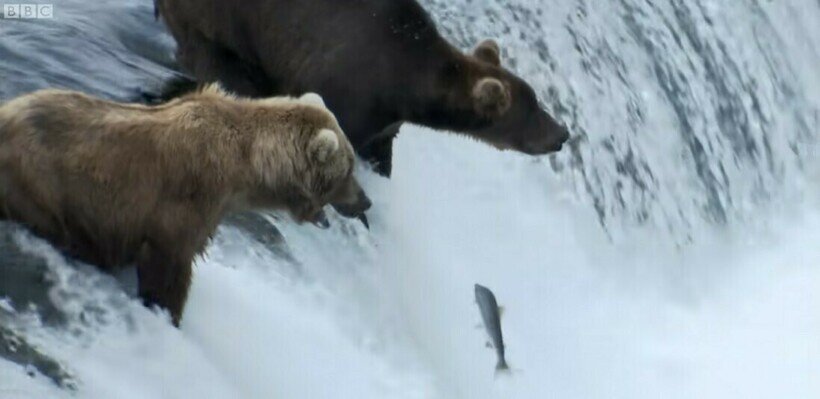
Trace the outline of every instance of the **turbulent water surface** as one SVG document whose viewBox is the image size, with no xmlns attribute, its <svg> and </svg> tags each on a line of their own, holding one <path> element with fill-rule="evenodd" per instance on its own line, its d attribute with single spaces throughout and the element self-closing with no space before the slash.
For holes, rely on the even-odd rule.
<svg viewBox="0 0 820 399">
<path fill-rule="evenodd" d="M 271 218 L 289 243 L 287 258 L 246 231 L 222 226 L 205 256 L 198 260 L 183 327 L 174 330 L 164 315 L 143 308 L 133 296 L 133 269 L 113 277 L 65 258 L 47 244 L 11 223 L 0 228 L 0 398 L 86 397 L 91 398 L 494 398 L 758 398 L 820 396 L 820 248 L 820 171 L 817 164 L 820 93 L 820 3 L 807 0 L 655 1 L 635 0 L 423 0 L 446 36 L 465 50 L 484 37 L 496 37 L 504 48 L 504 62 L 533 84 L 547 109 L 572 128 L 572 144 L 560 154 L 536 158 L 495 150 L 456 136 L 405 125 L 396 143 L 393 179 L 359 171 L 374 204 L 371 230 L 337 217 L 328 232 Z M 56 0 L 53 20 L 0 20 L 0 100 L 43 87 L 65 87 L 125 101 L 153 91 L 175 72 L 172 40 L 154 18 L 150 0 Z M 506 310 L 503 322 L 511 375 L 494 377 L 495 351 L 483 347 L 486 339 L 473 298 L 474 282 L 491 287 Z"/>
</svg>

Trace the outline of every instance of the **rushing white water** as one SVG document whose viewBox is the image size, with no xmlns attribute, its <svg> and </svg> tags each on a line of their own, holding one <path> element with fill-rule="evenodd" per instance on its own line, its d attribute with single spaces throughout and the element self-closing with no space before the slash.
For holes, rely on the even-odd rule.
<svg viewBox="0 0 820 399">
<path fill-rule="evenodd" d="M 546 3 L 522 0 L 506 1 L 424 1 L 452 40 L 465 47 L 484 36 L 499 37 L 510 64 L 537 87 L 548 107 L 572 127 L 576 143 L 559 155 L 537 159 L 504 152 L 458 137 L 407 125 L 397 139 L 392 180 L 360 172 L 374 204 L 369 232 L 355 222 L 337 219 L 329 231 L 277 221 L 299 265 L 283 260 L 236 229 L 222 228 L 205 256 L 198 261 L 182 329 L 173 329 L 163 315 L 147 310 L 125 293 L 118 281 L 89 267 L 70 265 L 47 244 L 14 227 L 4 227 L 19 250 L 47 264 L 51 300 L 68 321 L 59 329 L 41 321 L 37 312 L 5 301 L 8 325 L 75 376 L 77 392 L 58 390 L 42 375 L 0 358 L 0 398 L 82 397 L 95 398 L 281 397 L 286 398 L 804 398 L 820 396 L 820 290 L 820 167 L 817 163 L 820 66 L 820 4 L 815 2 L 715 1 L 668 2 L 567 0 Z M 151 21 L 149 1 L 102 2 L 100 23 L 91 23 L 84 2 L 65 0 L 68 21 L 55 22 L 88 28 L 94 49 L 114 49 L 82 72 L 83 61 L 40 45 L 45 65 L 34 71 L 0 58 L 0 71 L 22 75 L 20 86 L 0 84 L 0 94 L 9 95 L 56 80 L 49 71 L 62 70 L 66 85 L 117 97 L 167 71 L 151 55 L 133 56 L 135 27 L 144 26 L 159 55 L 168 43 Z M 494 377 L 495 353 L 488 348 L 472 293 L 475 282 L 491 287 L 506 310 L 503 324 L 511 375 Z M 23 54 L 26 45 L 2 37 L 5 28 L 36 42 L 33 28 L 0 22 L 0 54 Z M 120 64 L 137 65 L 103 85 L 92 77 Z M 62 58 L 76 69 L 65 72 L 60 68 Z"/>
</svg>

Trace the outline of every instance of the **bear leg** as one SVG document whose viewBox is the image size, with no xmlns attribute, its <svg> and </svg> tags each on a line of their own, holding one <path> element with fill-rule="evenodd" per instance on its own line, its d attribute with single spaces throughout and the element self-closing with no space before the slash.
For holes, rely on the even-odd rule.
<svg viewBox="0 0 820 399">
<path fill-rule="evenodd" d="M 392 153 L 393 141 L 399 132 L 402 122 L 397 122 L 387 127 L 374 139 L 367 143 L 359 153 L 362 158 L 373 166 L 375 172 L 382 176 L 389 178 L 392 172 Z"/>
<path fill-rule="evenodd" d="M 179 250 L 169 250 L 159 245 L 145 242 L 141 250 L 137 262 L 138 285 L 139 295 L 146 307 L 158 306 L 166 310 L 170 313 L 174 326 L 179 327 L 180 322 L 187 297 L 190 284 L 193 256 L 181 255 Z"/>
<path fill-rule="evenodd" d="M 270 82 L 262 69 L 240 59 L 238 55 L 224 47 L 207 39 L 199 33 L 195 32 L 178 48 L 177 55 L 178 60 L 192 75 L 197 77 L 201 83 L 219 82 L 228 91 L 242 96 L 255 97 L 264 96 L 273 92 Z"/>
<path fill-rule="evenodd" d="M 134 98 L 133 101 L 152 105 L 164 103 L 187 94 L 195 92 L 199 88 L 199 83 L 193 78 L 183 74 L 179 74 L 162 83 L 160 87 L 153 91 L 140 90 L 137 98 Z"/>
</svg>

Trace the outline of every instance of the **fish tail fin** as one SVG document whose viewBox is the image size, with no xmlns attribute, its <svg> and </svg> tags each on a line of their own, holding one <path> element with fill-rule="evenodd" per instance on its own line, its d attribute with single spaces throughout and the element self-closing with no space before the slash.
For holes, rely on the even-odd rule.
<svg viewBox="0 0 820 399">
<path fill-rule="evenodd" d="M 512 374 L 512 372 L 505 359 L 500 359 L 497 364 L 495 369 L 495 373 L 494 373 L 496 378 L 500 376 L 507 376 Z"/>
</svg>

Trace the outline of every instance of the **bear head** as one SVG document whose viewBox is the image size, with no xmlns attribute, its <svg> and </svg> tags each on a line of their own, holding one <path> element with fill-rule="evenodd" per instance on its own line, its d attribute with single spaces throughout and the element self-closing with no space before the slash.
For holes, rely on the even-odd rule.
<svg viewBox="0 0 820 399">
<path fill-rule="evenodd" d="M 263 134 L 254 141 L 252 159 L 259 177 L 270 190 L 274 190 L 277 196 L 283 198 L 283 206 L 298 223 L 310 222 L 324 228 L 329 225 L 323 210 L 325 205 L 332 204 L 346 216 L 363 217 L 365 211 L 370 208 L 371 202 L 353 175 L 355 163 L 355 154 L 352 146 L 333 115 L 326 107 L 318 95 L 310 93 L 290 103 L 290 108 L 278 116 L 276 123 L 286 128 L 273 134 Z M 283 135 L 288 138 L 289 143 L 281 141 Z"/>
<path fill-rule="evenodd" d="M 471 85 L 470 93 L 474 111 L 485 123 L 469 132 L 475 137 L 502 149 L 509 149 L 533 155 L 546 154 L 560 150 L 569 137 L 567 129 L 559 123 L 540 107 L 537 97 L 532 87 L 516 75 L 501 67 L 499 46 L 492 40 L 485 40 L 476 47 L 472 55 L 471 72 L 468 80 Z"/>
</svg>

